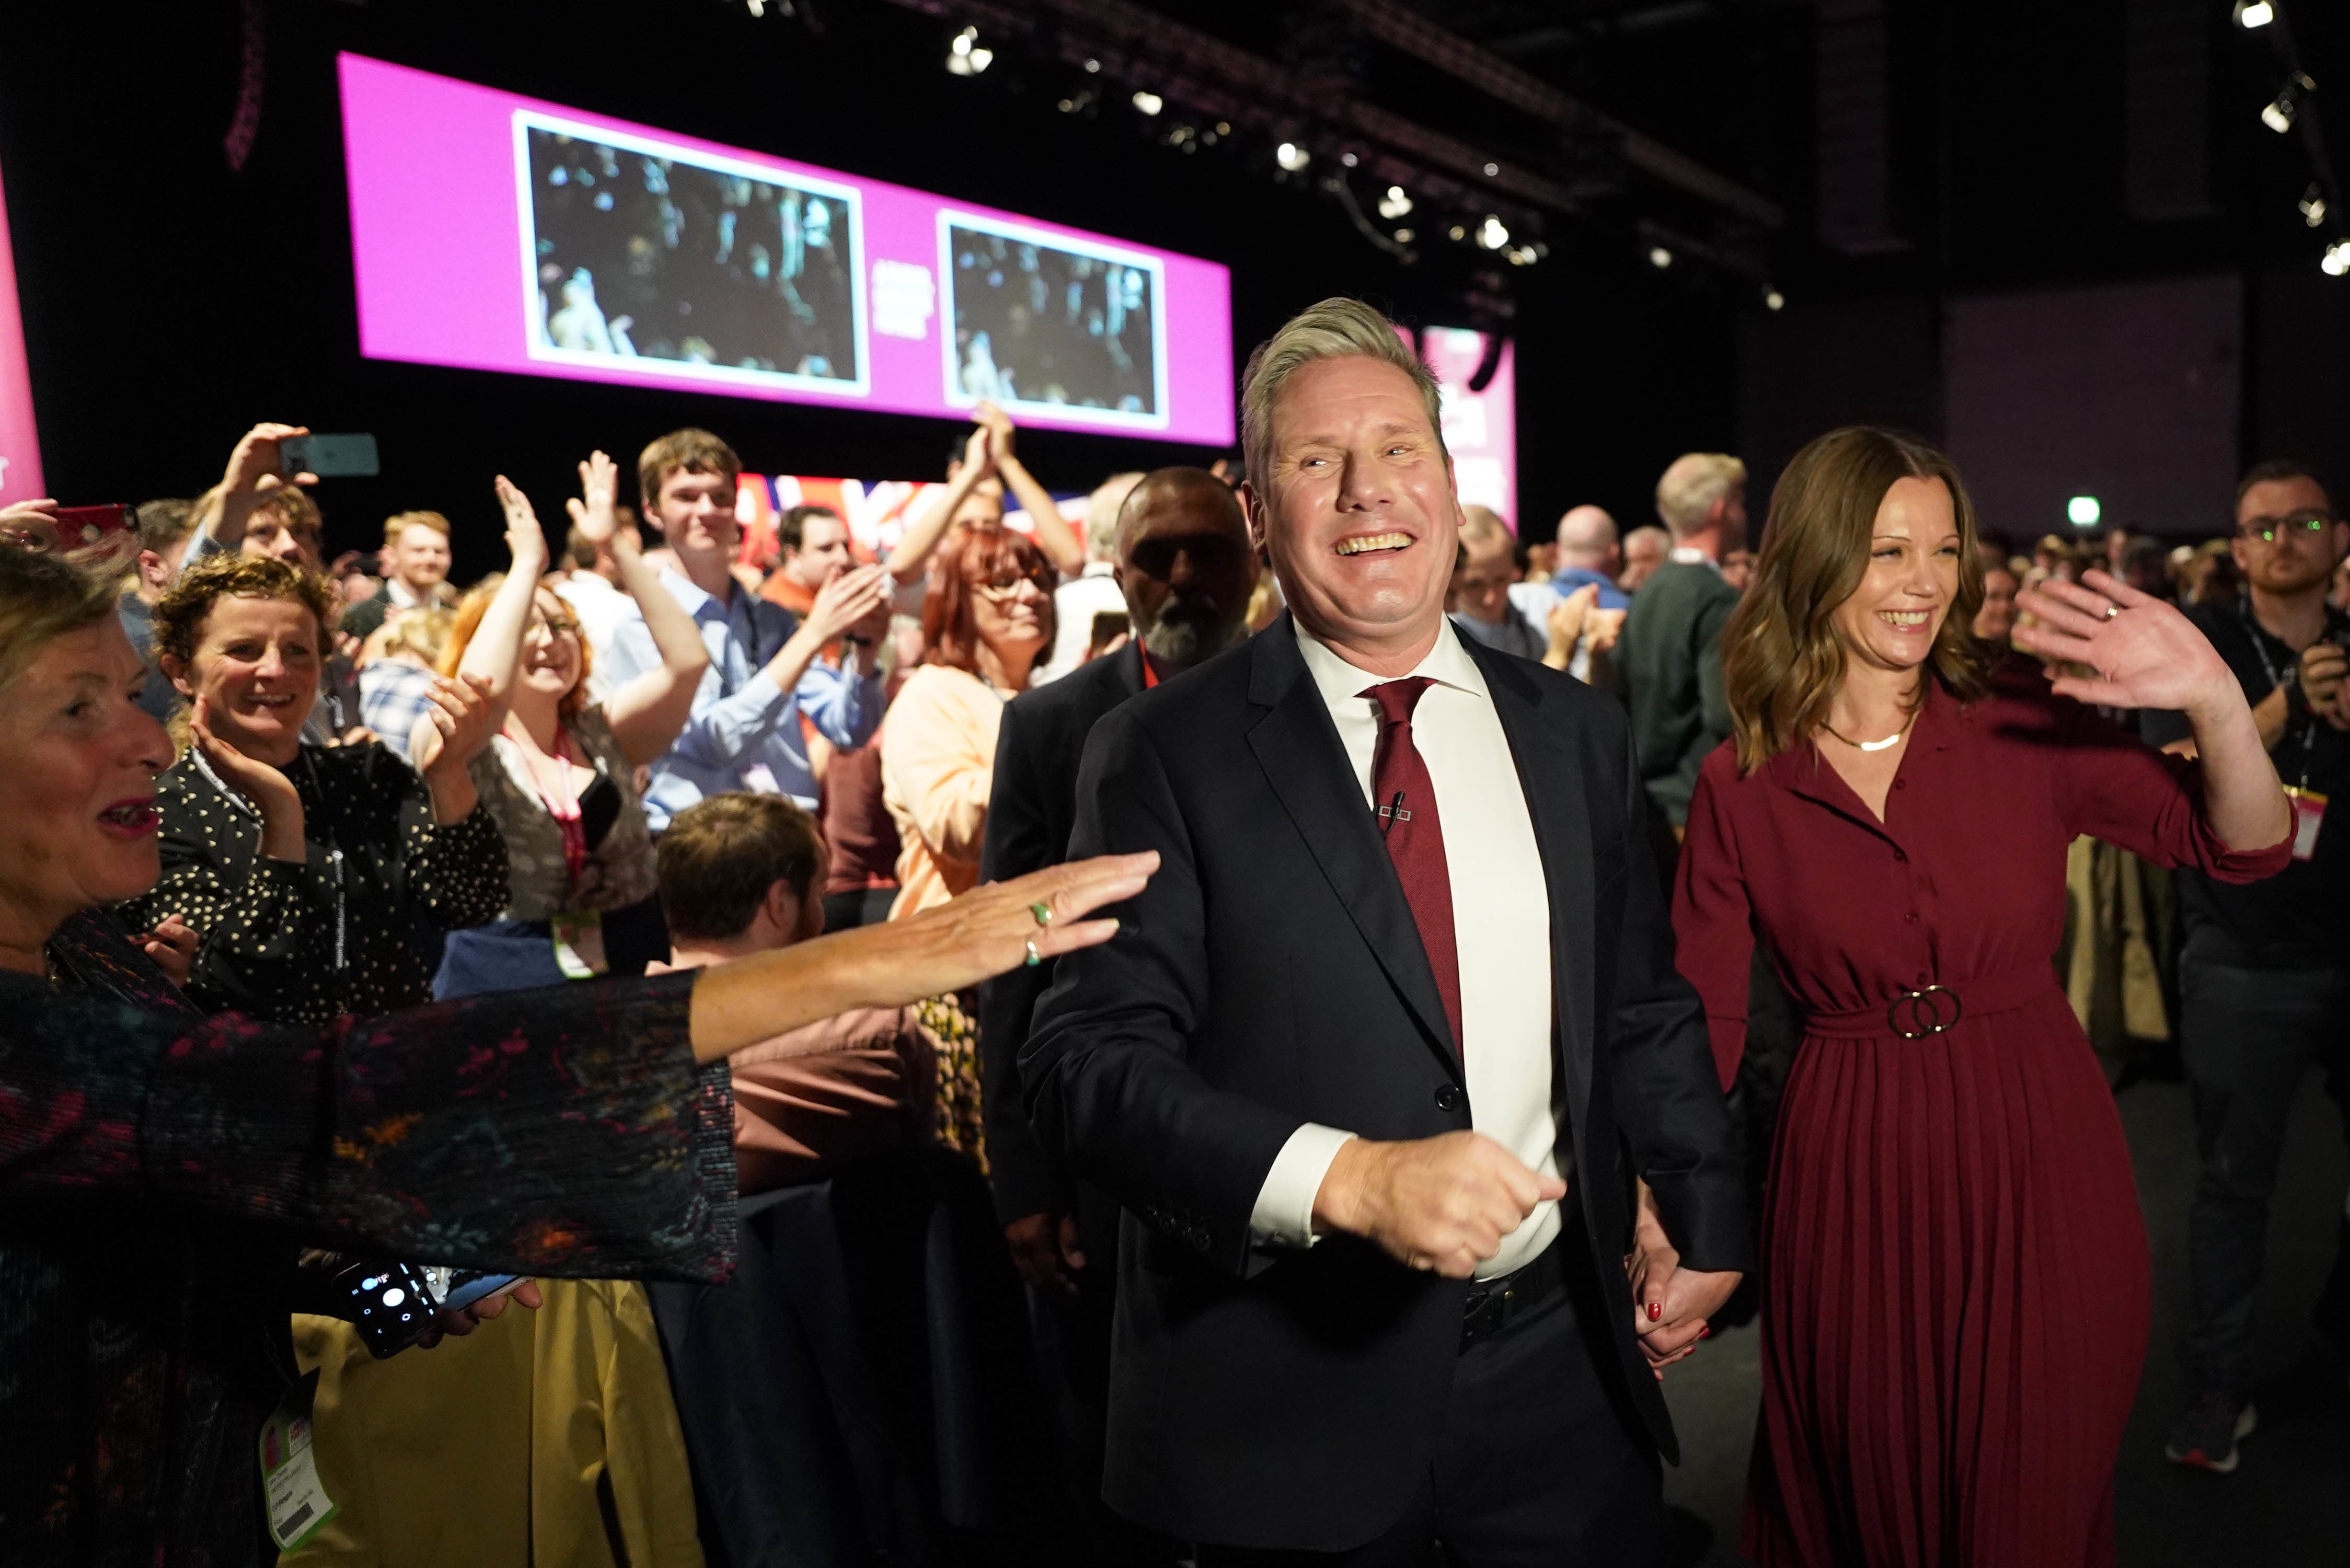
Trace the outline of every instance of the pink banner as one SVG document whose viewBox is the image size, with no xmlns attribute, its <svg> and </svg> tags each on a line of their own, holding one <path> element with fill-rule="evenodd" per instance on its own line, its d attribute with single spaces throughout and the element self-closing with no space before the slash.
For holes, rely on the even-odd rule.
<svg viewBox="0 0 2350 1568">
<path fill-rule="evenodd" d="M 1520 532 L 1517 513 L 1513 344 L 1503 343 L 1494 375 L 1482 391 L 1471 392 L 1468 386 L 1490 340 L 1485 335 L 1468 329 L 1430 327 L 1423 333 L 1423 358 L 1440 380 L 1442 391 L 1441 424 L 1446 445 L 1453 459 L 1457 490 L 1463 504 L 1486 505 Z"/>
<path fill-rule="evenodd" d="M 18 298 L 5 214 L 5 190 L 0 190 L 0 504 L 40 497 L 45 493 Z"/>
<path fill-rule="evenodd" d="M 1002 402 L 1021 422 L 1227 447 L 1234 437 L 1229 273 L 1211 263 L 346 54 L 339 63 L 361 352 L 373 358 L 962 419 L 982 397 Z"/>
</svg>

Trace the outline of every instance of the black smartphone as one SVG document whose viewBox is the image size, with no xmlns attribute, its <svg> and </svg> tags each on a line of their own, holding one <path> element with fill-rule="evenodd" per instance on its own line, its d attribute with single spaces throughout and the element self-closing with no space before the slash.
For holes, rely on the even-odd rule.
<svg viewBox="0 0 2350 1568">
<path fill-rule="evenodd" d="M 369 432 L 286 437 L 279 443 L 281 474 L 288 477 L 305 472 L 324 477 L 373 477 L 380 474 L 377 440 Z"/>
<path fill-rule="evenodd" d="M 1088 658 L 1097 657 L 1113 642 L 1130 634 L 1131 627 L 1130 616 L 1126 611 L 1097 611 L 1093 618 L 1089 629 Z"/>
</svg>

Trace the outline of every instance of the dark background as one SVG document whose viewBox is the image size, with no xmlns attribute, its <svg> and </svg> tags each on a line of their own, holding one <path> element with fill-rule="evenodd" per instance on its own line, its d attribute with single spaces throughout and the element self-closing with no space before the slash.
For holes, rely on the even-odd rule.
<svg viewBox="0 0 2350 1568">
<path fill-rule="evenodd" d="M 2263 40 L 2230 26 L 2224 0 L 1427 0 L 1425 14 L 1780 202 L 1785 226 L 1749 237 L 1761 271 L 1648 265 L 1638 192 L 1547 223 L 1548 257 L 1514 270 L 1523 524 L 1539 538 L 1567 504 L 1597 499 L 1627 524 L 1647 519 L 1654 475 L 1680 450 L 1721 447 L 1747 456 L 1762 493 L 1795 446 L 1835 421 L 1887 420 L 1953 439 L 2011 537 L 2060 526 L 2063 493 L 2137 474 L 2131 524 L 2193 535 L 2225 527 L 2230 470 L 2250 457 L 2288 451 L 2350 470 L 2350 280 L 2324 278 L 2293 203 L 2311 176 L 2303 145 L 2257 122 L 2281 76 Z M 1058 110 L 1064 78 L 1009 50 L 984 77 L 960 79 L 941 68 L 961 13 L 866 0 L 811 0 L 754 19 L 739 1 L 257 0 L 62 5 L 16 0 L 0 9 L 0 142 L 49 489 L 69 504 L 195 492 L 213 480 L 236 435 L 260 417 L 379 434 L 388 473 L 323 489 L 331 547 L 369 544 L 387 512 L 432 505 L 456 519 L 461 576 L 484 569 L 498 533 L 489 476 L 507 471 L 552 510 L 577 457 L 598 444 L 628 462 L 647 438 L 686 422 L 725 433 L 754 471 L 890 477 L 934 474 L 955 431 L 944 421 L 358 359 L 332 55 L 345 47 L 518 92 L 1204 256 L 1232 267 L 1236 360 L 1293 309 L 1332 292 L 1359 293 L 1426 325 L 1463 323 L 1461 264 L 1429 245 L 1415 267 L 1372 248 L 1308 182 L 1276 182 L 1262 140 L 1183 156 L 1113 97 L 1095 118 Z M 1333 5 L 1160 0 L 1158 8 L 1461 138 L 1535 162 L 1565 159 L 1555 135 L 1398 49 L 1365 39 Z M 2000 350 L 1999 322 L 2024 322 L 1991 397 L 2016 427 L 2057 430 L 2028 452 L 1967 448 L 1946 362 L 1954 336 Z M 1110 471 L 1213 454 L 1111 436 L 1035 431 L 1021 446 L 1052 487 L 1082 489 Z M 2219 342 L 2184 345 L 2175 313 L 2092 297 L 2111 286 L 2183 278 L 2232 291 Z M 249 15 L 264 26 L 265 87 L 256 138 L 240 172 L 224 157 Z M 2350 64 L 2350 6 L 2286 2 L 2308 70 L 2322 82 Z M 2147 436 L 2149 419 L 2210 423 L 2218 406 L 2233 425 L 2192 452 Z M 2083 396 L 2077 377 L 2108 361 L 2132 399 Z M 2236 387 L 2220 401 L 2186 373 L 2198 352 Z M 2036 380 L 2027 348 L 2072 368 Z M 1763 275 L 1789 302 L 1775 315 L 1759 305 Z M 2021 309 L 1982 311 L 1984 296 L 2023 296 Z"/>
</svg>

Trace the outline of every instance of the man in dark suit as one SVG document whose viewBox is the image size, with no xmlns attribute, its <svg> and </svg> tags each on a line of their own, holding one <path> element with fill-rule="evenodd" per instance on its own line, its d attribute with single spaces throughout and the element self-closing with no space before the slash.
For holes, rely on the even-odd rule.
<svg viewBox="0 0 2350 1568">
<path fill-rule="evenodd" d="M 1269 552 L 1292 612 L 1242 647 L 1109 712 L 1087 741 L 1070 854 L 1156 847 L 1163 865 L 1111 943 L 1064 961 L 1037 1012 L 1020 1073 L 1038 1140 L 1124 1204 L 1105 1495 L 1122 1515 L 1201 1544 L 1201 1563 L 1422 1563 L 1437 1541 L 1464 1567 L 1646 1562 L 1659 1544 L 1659 1453 L 1677 1452 L 1658 1376 L 1696 1340 L 1749 1260 L 1744 1209 L 1697 998 L 1678 977 L 1622 711 L 1566 676 L 1464 642 L 1442 613 L 1460 518 L 1433 379 L 1375 310 L 1331 299 L 1290 322 L 1252 358 L 1242 396 L 1251 536 Z"/>
<path fill-rule="evenodd" d="M 1003 713 L 983 857 L 983 880 L 1005 880 L 1062 862 L 1076 810 L 1076 778 L 1086 739 L 1099 718 L 1130 698 L 1234 645 L 1243 635 L 1254 572 L 1245 519 L 1229 487 L 1204 470 L 1177 467 L 1148 474 L 1128 495 L 1118 518 L 1113 572 L 1127 605 L 1132 630 L 1127 645 L 1014 701 Z M 1081 1184 L 1034 1138 L 1021 1098 L 1016 1058 L 1027 1041 L 1031 1012 L 1054 973 L 1050 963 L 1013 971 L 982 988 L 980 1035 L 991 1179 L 999 1214 L 1022 1278 L 1038 1291 L 1054 1342 L 1040 1347 L 1067 1386 L 1078 1426 L 1070 1468 L 1088 1493 L 1098 1495 L 1115 1280 L 1118 1205 L 1095 1187 Z M 1170 1561 L 1162 1541 L 1096 1518 L 1088 1563 Z"/>
</svg>

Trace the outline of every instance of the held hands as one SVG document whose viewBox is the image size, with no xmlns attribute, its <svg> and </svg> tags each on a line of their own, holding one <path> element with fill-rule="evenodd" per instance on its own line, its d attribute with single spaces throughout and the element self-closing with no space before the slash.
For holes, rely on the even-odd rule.
<svg viewBox="0 0 2350 1568">
<path fill-rule="evenodd" d="M 495 477 L 494 486 L 506 523 L 506 541 L 511 556 L 510 572 L 535 579 L 544 575 L 549 556 L 543 529 L 527 497 L 503 474 Z"/>
<path fill-rule="evenodd" d="M 618 467 L 608 454 L 598 449 L 578 465 L 582 496 L 566 501 L 571 522 L 591 546 L 625 548 L 625 538 L 618 532 L 616 505 L 619 480 Z"/>
<path fill-rule="evenodd" d="M 1665 1367 L 1692 1354 L 1698 1342 L 1711 1334 L 1709 1317 L 1721 1309 L 1742 1278 L 1735 1272 L 1705 1272 L 1681 1268 L 1678 1252 L 1667 1234 L 1647 1183 L 1638 1183 L 1638 1200 L 1634 1230 L 1634 1249 L 1624 1262 L 1633 1298 L 1634 1331 L 1655 1376 L 1661 1383 Z"/>
<path fill-rule="evenodd" d="M 1040 1212 L 1014 1220 L 1004 1230 L 1015 1268 L 1024 1284 L 1073 1295 L 1076 1293 L 1076 1274 L 1087 1267 L 1075 1219 L 1071 1215 Z"/>
<path fill-rule="evenodd" d="M 2046 659 L 2089 667 L 2092 676 L 2061 676 L 2052 683 L 2054 692 L 2087 703 L 2120 708 L 2208 712 L 2242 698 L 2231 673 L 2206 638 L 2174 607 L 2130 587 L 2106 573 L 2092 570 L 2079 586 L 2053 579 L 2019 595 L 2018 607 L 2033 617 L 2033 623 L 2018 626 L 2013 641 L 2025 651 Z"/>
<path fill-rule="evenodd" d="M 1469 1279 L 1541 1201 L 1560 1199 L 1567 1190 L 1563 1180 L 1532 1171 L 1499 1143 L 1474 1131 L 1457 1131 L 1418 1140 L 1378 1142 L 1355 1137 L 1340 1147 L 1315 1199 L 1313 1217 L 1316 1231 L 1343 1232 L 1368 1239 L 1407 1266 L 1454 1279 Z"/>
<path fill-rule="evenodd" d="M 1550 652 L 1555 659 L 1564 659 L 1571 657 L 1596 605 L 1598 591 L 1597 585 L 1587 584 L 1559 598 L 1551 609 L 1547 621 Z"/>
</svg>

